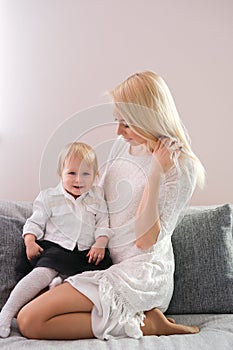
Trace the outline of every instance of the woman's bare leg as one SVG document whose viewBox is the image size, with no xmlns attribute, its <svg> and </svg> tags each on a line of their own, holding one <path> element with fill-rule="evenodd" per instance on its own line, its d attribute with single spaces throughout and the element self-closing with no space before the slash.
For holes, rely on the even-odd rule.
<svg viewBox="0 0 233 350">
<path fill-rule="evenodd" d="M 35 339 L 71 339 L 92 338 L 94 337 L 91 325 L 91 312 L 93 304 L 87 297 L 75 289 L 69 283 L 65 283 L 41 295 L 22 308 L 18 315 L 17 320 L 18 326 L 21 332 L 25 337 Z"/>
<path fill-rule="evenodd" d="M 197 333 L 199 332 L 199 328 L 195 326 L 188 326 L 180 324 L 177 324 L 172 322 L 164 316 L 164 314 L 158 309 L 156 308 L 149 311 L 145 312 L 146 317 L 144 321 L 145 325 L 141 327 L 141 329 L 143 333 L 143 335 L 162 335 L 183 334 L 192 334 Z"/>
</svg>

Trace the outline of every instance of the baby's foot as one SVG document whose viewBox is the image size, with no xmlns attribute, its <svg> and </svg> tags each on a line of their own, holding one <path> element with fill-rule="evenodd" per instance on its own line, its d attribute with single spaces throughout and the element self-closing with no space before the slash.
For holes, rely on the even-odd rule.
<svg viewBox="0 0 233 350">
<path fill-rule="evenodd" d="M 0 337 L 3 338 L 7 338 L 9 336 L 10 332 L 10 327 L 8 327 L 4 325 L 0 325 Z"/>
<path fill-rule="evenodd" d="M 60 285 L 63 281 L 63 279 L 59 276 L 58 276 L 54 278 L 49 285 L 49 289 L 52 289 L 58 285 Z"/>
</svg>

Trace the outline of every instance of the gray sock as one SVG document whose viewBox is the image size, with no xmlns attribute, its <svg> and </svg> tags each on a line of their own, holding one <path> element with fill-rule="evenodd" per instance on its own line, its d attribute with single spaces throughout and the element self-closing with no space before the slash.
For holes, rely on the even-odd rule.
<svg viewBox="0 0 233 350">
<path fill-rule="evenodd" d="M 45 267 L 37 267 L 33 270 L 21 280 L 20 280 L 11 293 L 6 303 L 2 309 L 0 313 L 0 337 L 5 338 L 9 336 L 11 323 L 12 320 L 20 309 L 28 302 L 32 299 L 42 290 L 50 284 L 50 283 L 57 274 L 55 270 Z"/>
</svg>

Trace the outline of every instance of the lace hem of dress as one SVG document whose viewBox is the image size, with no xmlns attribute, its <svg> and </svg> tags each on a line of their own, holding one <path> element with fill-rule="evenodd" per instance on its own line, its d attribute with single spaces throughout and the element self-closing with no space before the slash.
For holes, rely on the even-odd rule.
<svg viewBox="0 0 233 350">
<path fill-rule="evenodd" d="M 104 301 L 108 300 L 109 304 L 111 305 L 109 318 L 116 320 L 119 325 L 123 326 L 125 332 L 127 336 L 138 339 L 142 337 L 143 335 L 142 331 L 141 331 L 140 327 L 145 325 L 143 321 L 145 317 L 144 311 L 136 312 L 138 313 L 131 312 L 127 306 L 126 302 L 124 302 L 122 296 L 116 292 L 116 291 L 106 276 L 101 278 L 99 286 L 100 295 L 103 297 Z"/>
</svg>

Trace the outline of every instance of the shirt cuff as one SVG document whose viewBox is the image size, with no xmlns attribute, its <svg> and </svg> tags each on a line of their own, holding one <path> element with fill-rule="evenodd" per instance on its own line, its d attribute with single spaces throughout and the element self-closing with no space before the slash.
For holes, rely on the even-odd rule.
<svg viewBox="0 0 233 350">
<path fill-rule="evenodd" d="M 106 228 L 100 227 L 101 228 L 97 228 L 95 231 L 95 239 L 96 239 L 101 236 L 106 236 L 110 239 L 113 235 L 114 234 L 112 230 L 110 228 Z"/>
</svg>

